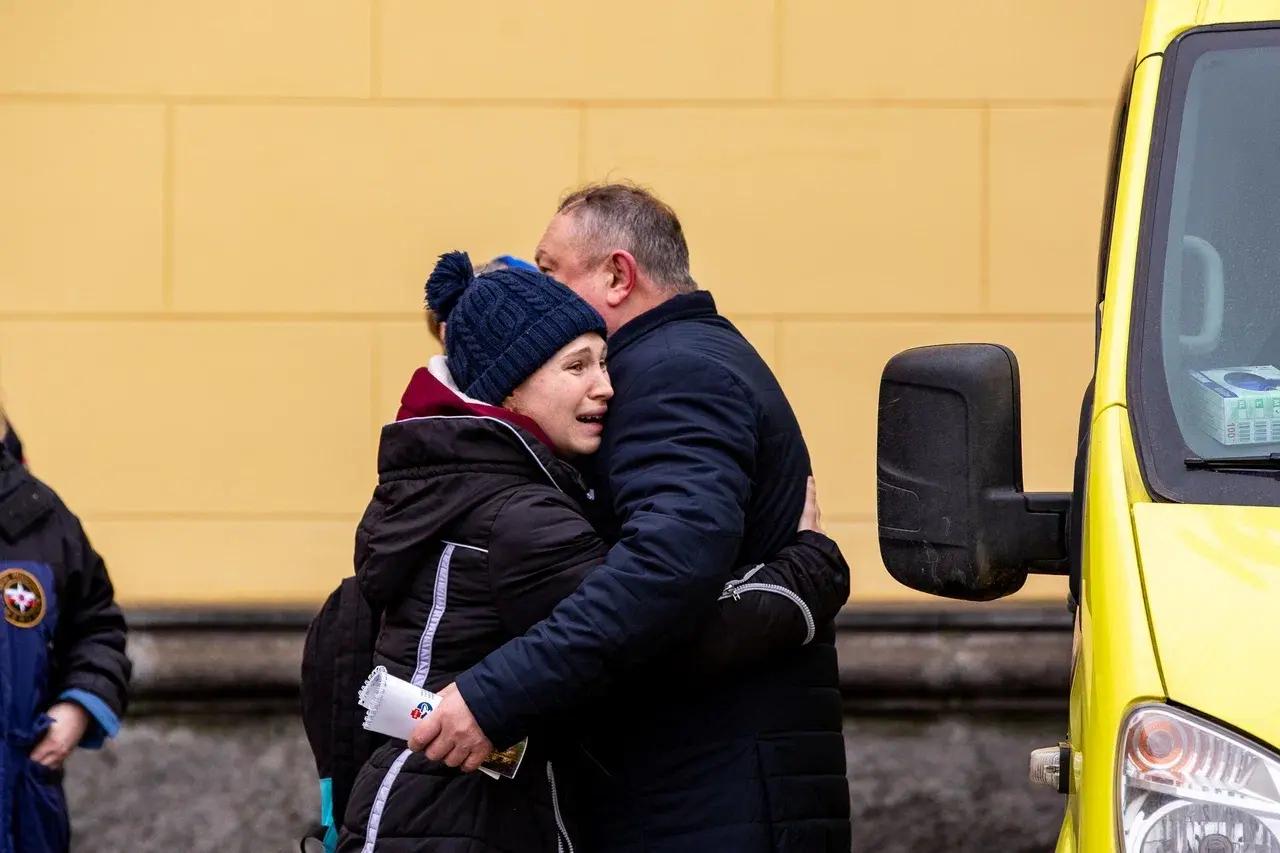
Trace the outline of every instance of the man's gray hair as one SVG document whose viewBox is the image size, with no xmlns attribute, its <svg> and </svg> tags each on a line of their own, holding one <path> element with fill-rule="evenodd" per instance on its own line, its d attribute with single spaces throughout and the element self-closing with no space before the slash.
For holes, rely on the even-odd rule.
<svg viewBox="0 0 1280 853">
<path fill-rule="evenodd" d="M 658 286 L 670 293 L 688 293 L 698 289 L 690 273 L 688 248 L 679 219 L 672 208 L 643 187 L 622 183 L 588 184 L 562 199 L 557 211 L 560 215 L 573 213 L 578 225 L 577 238 L 596 260 L 602 260 L 606 254 L 617 249 L 628 251 L 646 275 Z"/>
</svg>

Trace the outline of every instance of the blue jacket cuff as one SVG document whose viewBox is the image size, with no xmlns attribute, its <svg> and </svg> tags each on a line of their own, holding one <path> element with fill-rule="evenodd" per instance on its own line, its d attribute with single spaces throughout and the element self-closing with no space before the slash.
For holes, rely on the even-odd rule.
<svg viewBox="0 0 1280 853">
<path fill-rule="evenodd" d="M 498 711 L 488 699 L 488 693 L 481 684 L 480 675 L 476 670 L 483 668 L 483 662 L 460 674 L 455 681 L 455 685 L 481 730 L 497 749 L 506 748 L 520 739 L 517 732 L 504 725 Z"/>
<path fill-rule="evenodd" d="M 93 749 L 101 747 L 107 737 L 116 737 L 120 727 L 119 717 L 98 696 L 77 687 L 63 691 L 59 696 L 59 700 L 69 700 L 81 705 L 92 716 L 92 723 L 86 731 L 79 744 L 80 748 Z"/>
</svg>

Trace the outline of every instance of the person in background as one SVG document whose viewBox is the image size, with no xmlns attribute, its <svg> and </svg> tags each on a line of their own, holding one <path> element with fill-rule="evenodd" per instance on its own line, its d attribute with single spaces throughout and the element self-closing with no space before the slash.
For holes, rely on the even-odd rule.
<svg viewBox="0 0 1280 853">
<path fill-rule="evenodd" d="M 511 255 L 499 255 L 475 269 L 475 275 L 480 276 L 496 271 L 508 269 L 522 269 L 536 272 L 536 267 L 528 262 Z M 444 339 L 444 326 L 430 306 L 424 291 L 424 310 L 429 331 L 433 338 L 439 343 L 443 345 Z"/>
<path fill-rule="evenodd" d="M 4 728 L 0 759 L 0 853 L 65 853 L 70 847 L 70 825 L 62 784 L 63 767 L 76 747 L 95 748 L 118 732 L 132 666 L 125 654 L 126 625 L 103 560 L 93 549 L 79 521 L 50 488 L 35 478 L 10 451 L 8 436 L 0 447 L 0 596 L 5 618 L 0 627 L 0 727 Z"/>
</svg>

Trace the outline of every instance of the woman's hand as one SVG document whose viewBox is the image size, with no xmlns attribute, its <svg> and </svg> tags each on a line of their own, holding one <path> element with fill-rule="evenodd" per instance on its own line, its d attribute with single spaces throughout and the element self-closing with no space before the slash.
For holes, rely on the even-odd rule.
<svg viewBox="0 0 1280 853">
<path fill-rule="evenodd" d="M 816 482 L 813 476 L 808 476 L 806 484 L 806 496 L 804 506 L 798 527 L 798 531 L 811 531 L 826 534 L 821 525 L 821 515 L 816 492 Z"/>
<path fill-rule="evenodd" d="M 58 702 L 46 712 L 53 722 L 32 751 L 30 756 L 33 761 L 53 770 L 59 770 L 67 758 L 80 742 L 86 731 L 89 723 L 89 713 L 80 705 L 74 702 Z"/>
</svg>

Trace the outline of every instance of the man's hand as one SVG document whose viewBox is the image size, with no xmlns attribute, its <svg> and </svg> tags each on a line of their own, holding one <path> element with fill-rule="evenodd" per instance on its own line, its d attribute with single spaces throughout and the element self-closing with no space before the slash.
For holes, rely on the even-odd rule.
<svg viewBox="0 0 1280 853">
<path fill-rule="evenodd" d="M 440 692 L 442 701 L 437 708 L 416 724 L 408 742 L 409 749 L 415 751 L 425 750 L 426 757 L 460 769 L 467 773 L 474 772 L 493 750 L 493 745 L 481 730 L 455 685 L 451 683 Z"/>
<path fill-rule="evenodd" d="M 821 534 L 825 534 L 821 521 L 821 515 L 817 497 L 816 482 L 814 476 L 808 476 L 806 484 L 806 496 L 801 518 L 798 527 L 798 531 L 813 531 Z"/>
<path fill-rule="evenodd" d="M 60 702 L 48 709 L 47 714 L 53 721 L 41 740 L 37 743 L 30 755 L 33 761 L 53 770 L 61 769 L 66 759 L 78 745 L 86 731 L 89 723 L 89 713 L 80 705 L 74 702 Z"/>
</svg>

